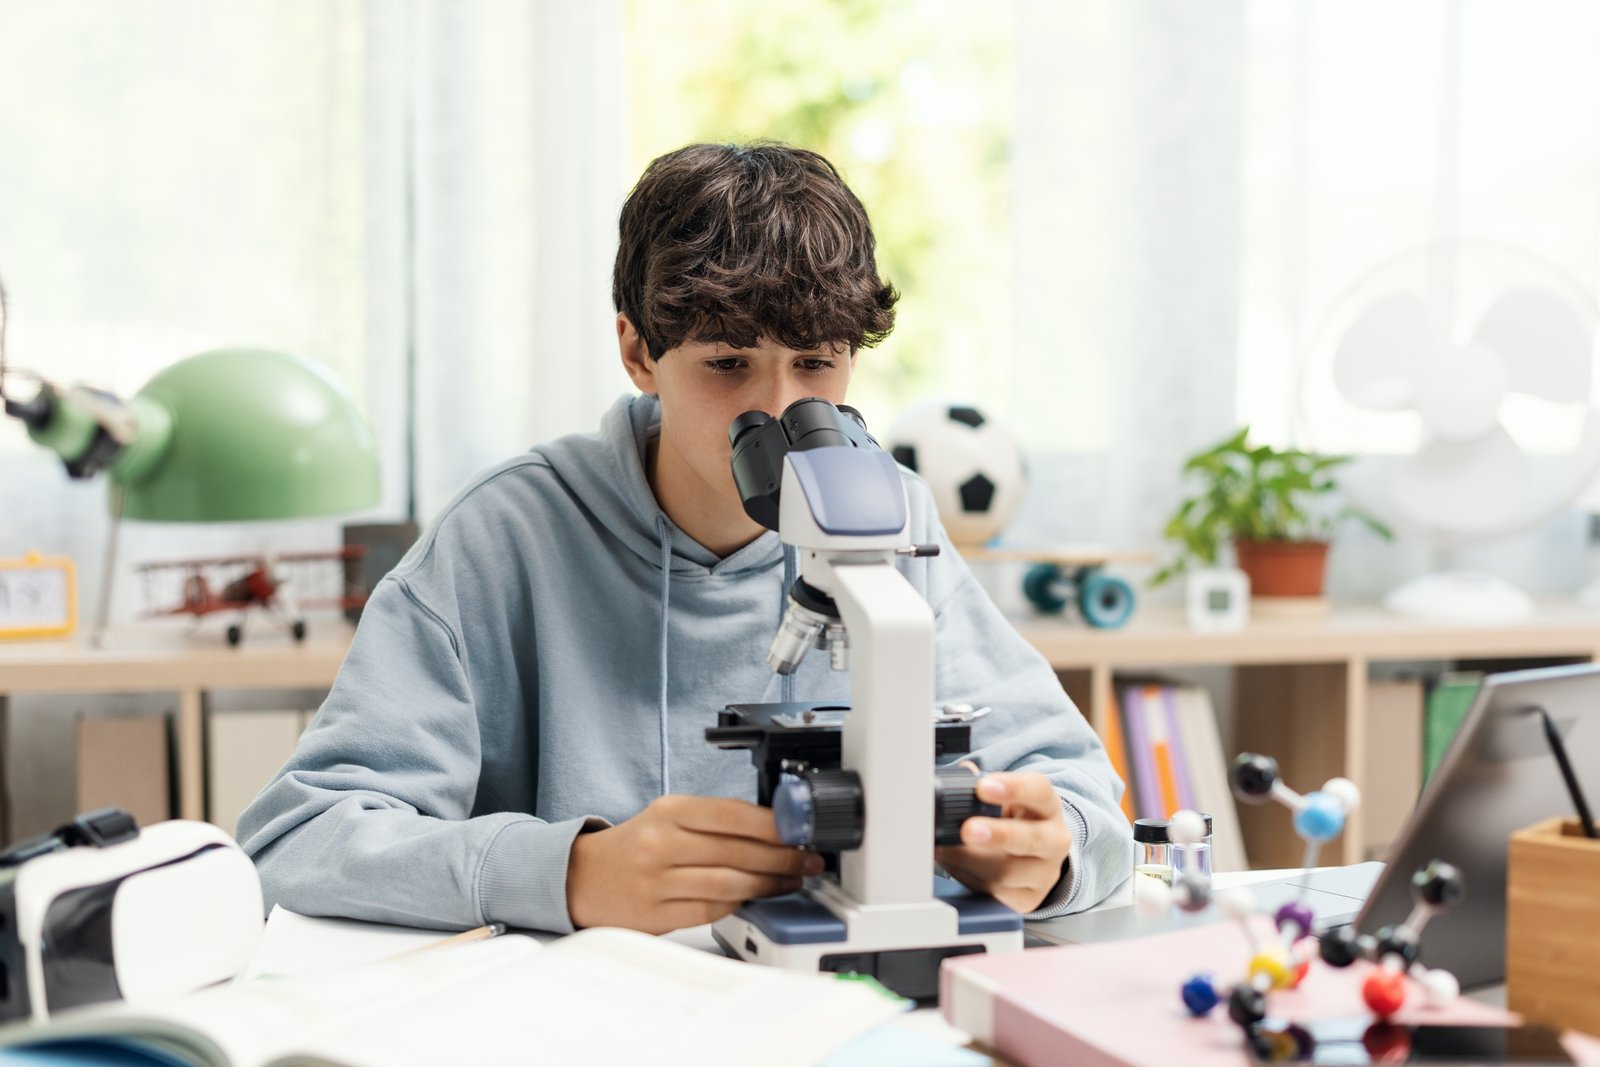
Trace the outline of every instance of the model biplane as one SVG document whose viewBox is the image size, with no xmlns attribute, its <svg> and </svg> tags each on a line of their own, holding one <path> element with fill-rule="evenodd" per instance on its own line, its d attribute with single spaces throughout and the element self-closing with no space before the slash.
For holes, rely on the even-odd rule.
<svg viewBox="0 0 1600 1067">
<path fill-rule="evenodd" d="M 254 554 L 145 563 L 137 568 L 144 580 L 149 616 L 193 616 L 197 621 L 218 613 L 233 613 L 239 617 L 225 631 L 229 646 L 242 642 L 247 613 L 253 609 L 265 612 L 284 624 L 296 642 L 303 640 L 307 631 L 304 610 L 330 607 L 342 611 L 361 607 L 368 592 L 350 579 L 360 568 L 351 565 L 367 553 L 363 546 L 349 546 L 342 549 Z"/>
</svg>

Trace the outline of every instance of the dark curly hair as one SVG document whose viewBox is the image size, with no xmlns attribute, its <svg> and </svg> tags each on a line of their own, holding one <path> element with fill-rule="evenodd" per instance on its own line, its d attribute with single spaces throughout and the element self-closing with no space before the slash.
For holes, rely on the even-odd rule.
<svg viewBox="0 0 1600 1067">
<path fill-rule="evenodd" d="M 831 164 L 818 153 L 775 143 L 743 145 L 693 144 L 659 157 L 648 166 L 622 208 L 612 294 L 616 309 L 630 318 L 654 360 L 686 341 L 718 341 L 740 348 L 754 347 L 764 336 L 801 352 L 843 341 L 853 350 L 880 342 L 892 331 L 897 291 L 877 273 L 874 236 L 865 210 Z"/>
</svg>

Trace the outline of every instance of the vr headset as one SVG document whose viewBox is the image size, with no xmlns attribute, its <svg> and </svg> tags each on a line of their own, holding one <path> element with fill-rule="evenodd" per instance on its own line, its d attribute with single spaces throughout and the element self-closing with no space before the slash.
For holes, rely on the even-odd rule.
<svg viewBox="0 0 1600 1067">
<path fill-rule="evenodd" d="M 0 1022 L 30 1018 L 36 1022 L 66 1008 L 112 1000 L 141 1001 L 181 994 L 234 977 L 250 962 L 263 928 L 263 896 L 254 864 L 224 831 L 208 823 L 174 820 L 140 830 L 131 815 L 117 808 L 84 814 L 53 833 L 27 840 L 0 854 Z"/>
</svg>

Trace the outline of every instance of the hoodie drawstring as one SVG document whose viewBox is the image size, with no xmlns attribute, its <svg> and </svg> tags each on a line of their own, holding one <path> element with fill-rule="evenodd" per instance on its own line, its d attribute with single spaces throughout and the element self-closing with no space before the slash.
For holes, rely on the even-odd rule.
<svg viewBox="0 0 1600 1067">
<path fill-rule="evenodd" d="M 659 664 L 660 675 L 658 716 L 659 726 L 661 794 L 665 797 L 669 792 L 669 755 L 667 722 L 668 710 L 668 617 L 670 592 L 671 532 L 665 516 L 657 515 L 655 523 L 661 550 L 660 641 Z"/>
</svg>

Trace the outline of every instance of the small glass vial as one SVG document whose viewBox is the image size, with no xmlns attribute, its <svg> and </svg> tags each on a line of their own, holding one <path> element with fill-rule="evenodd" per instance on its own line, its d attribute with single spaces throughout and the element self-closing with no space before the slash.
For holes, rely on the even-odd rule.
<svg viewBox="0 0 1600 1067">
<path fill-rule="evenodd" d="M 1166 820 L 1154 819 L 1136 819 L 1133 825 L 1133 834 L 1135 845 L 1133 892 L 1136 901 L 1143 889 L 1157 882 L 1170 887 L 1173 875 L 1172 856 L 1172 847 L 1169 840 Z"/>
<path fill-rule="evenodd" d="M 1190 876 L 1199 880 L 1209 889 L 1212 879 L 1212 840 L 1213 820 L 1209 814 L 1197 813 L 1204 821 L 1204 834 L 1201 839 L 1192 843 L 1169 842 L 1169 855 L 1172 871 L 1172 876 L 1175 880 Z"/>
</svg>

